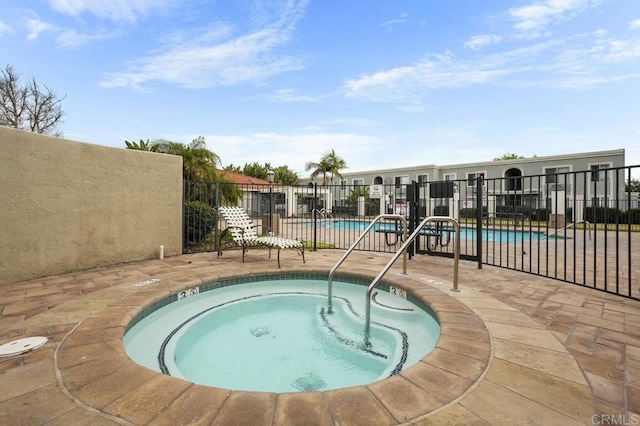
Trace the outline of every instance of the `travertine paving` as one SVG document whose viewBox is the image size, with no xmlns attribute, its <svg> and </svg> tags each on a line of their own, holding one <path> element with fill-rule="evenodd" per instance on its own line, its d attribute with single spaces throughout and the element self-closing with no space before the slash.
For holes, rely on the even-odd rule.
<svg viewBox="0 0 640 426">
<path fill-rule="evenodd" d="M 442 334 L 434 351 L 399 375 L 368 385 L 330 391 L 281 394 L 233 391 L 196 385 L 146 369 L 133 363 L 125 354 L 121 339 L 128 322 L 144 307 L 184 288 L 222 277 L 278 271 L 275 259 L 268 259 L 265 251 L 251 250 L 242 265 L 240 252 L 227 252 L 218 259 L 214 252 L 139 262 L 11 284 L 0 289 L 0 344 L 25 336 L 48 336 L 48 344 L 28 354 L 0 359 L 0 419 L 3 424 L 107 425 L 112 424 L 249 424 L 253 425 L 324 424 L 620 424 L 640 421 L 640 302 L 522 273 L 486 266 L 479 271 L 475 263 L 460 261 L 460 292 L 450 292 L 453 260 L 418 256 L 408 261 L 408 275 L 402 275 L 399 261 L 384 278 L 411 292 L 431 304 L 442 325 Z M 281 254 L 283 271 L 329 271 L 344 251 L 324 250 L 306 253 L 307 263 L 291 252 Z M 341 268 L 345 272 L 374 278 L 391 255 L 356 251 Z M 159 281 L 143 286 L 134 285 L 153 278 Z"/>
</svg>

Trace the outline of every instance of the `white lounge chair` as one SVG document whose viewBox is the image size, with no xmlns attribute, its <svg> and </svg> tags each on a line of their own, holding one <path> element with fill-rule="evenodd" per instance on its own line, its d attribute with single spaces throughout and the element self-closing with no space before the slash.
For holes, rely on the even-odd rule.
<svg viewBox="0 0 640 426">
<path fill-rule="evenodd" d="M 240 207 L 224 206 L 219 206 L 218 210 L 227 223 L 227 228 L 221 234 L 218 243 L 218 251 L 217 256 L 222 256 L 222 238 L 230 231 L 234 245 L 238 246 L 242 248 L 242 260 L 244 264 L 245 253 L 250 247 L 255 246 L 262 245 L 269 248 L 269 259 L 271 256 L 271 248 L 278 248 L 278 266 L 280 269 L 280 249 L 297 249 L 305 264 L 304 247 L 303 243 L 297 240 L 278 237 L 276 236 L 258 236 L 256 227 L 244 209 Z"/>
</svg>

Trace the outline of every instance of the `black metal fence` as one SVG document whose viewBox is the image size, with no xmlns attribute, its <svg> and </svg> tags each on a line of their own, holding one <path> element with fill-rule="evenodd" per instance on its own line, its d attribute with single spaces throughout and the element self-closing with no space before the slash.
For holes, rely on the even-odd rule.
<svg viewBox="0 0 640 426">
<path fill-rule="evenodd" d="M 240 205 L 248 212 L 260 234 L 274 234 L 303 241 L 308 249 L 347 249 L 377 215 L 384 213 L 400 214 L 407 218 L 410 233 L 426 216 L 452 216 L 460 222 L 461 258 L 478 262 L 478 268 L 486 264 L 548 277 L 633 298 L 640 299 L 640 194 L 631 191 L 627 184 L 640 170 L 640 166 L 611 169 L 598 168 L 588 171 L 484 179 L 482 175 L 470 175 L 467 179 L 384 185 L 308 185 L 304 186 L 211 184 L 184 182 L 184 252 L 217 250 L 220 235 L 226 224 L 216 214 L 215 205 Z M 452 226 L 432 225 L 418 235 L 411 253 L 452 257 L 454 236 Z M 356 248 L 360 250 L 395 252 L 401 245 L 402 223 L 392 220 L 379 223 Z"/>
</svg>

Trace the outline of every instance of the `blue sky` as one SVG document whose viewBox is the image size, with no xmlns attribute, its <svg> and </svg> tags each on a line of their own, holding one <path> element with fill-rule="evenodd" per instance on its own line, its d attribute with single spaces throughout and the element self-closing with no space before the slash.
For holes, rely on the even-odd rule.
<svg viewBox="0 0 640 426">
<path fill-rule="evenodd" d="M 430 1 L 330 0 L 0 0 L 0 50 L 3 68 L 8 63 L 26 80 L 32 77 L 66 97 L 62 105 L 66 115 L 62 130 L 67 139 L 124 148 L 124 140 L 167 139 L 187 143 L 200 134 L 225 165 L 258 161 L 287 166 L 305 177 L 304 165 L 334 148 L 352 171 L 426 164 L 449 164 L 486 161 L 510 152 L 528 157 L 625 148 L 627 165 L 640 165 L 640 0 L 434 0 Z"/>
</svg>

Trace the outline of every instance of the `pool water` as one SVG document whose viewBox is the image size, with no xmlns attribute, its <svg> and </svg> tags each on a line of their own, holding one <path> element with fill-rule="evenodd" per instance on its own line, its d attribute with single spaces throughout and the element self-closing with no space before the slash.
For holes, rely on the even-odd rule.
<svg viewBox="0 0 640 426">
<path fill-rule="evenodd" d="M 504 228 L 483 228 L 482 233 L 483 241 L 496 242 L 519 242 L 531 240 L 536 241 L 544 238 L 553 239 L 560 238 L 557 236 L 546 236 L 544 232 L 528 231 L 506 227 Z M 320 228 L 342 230 L 350 230 L 362 232 L 369 226 L 371 222 L 359 220 L 327 219 L 316 221 L 317 226 Z M 461 240 L 477 240 L 476 228 L 467 227 L 460 227 L 460 236 Z M 398 228 L 394 222 L 378 222 L 373 226 L 373 231 L 388 230 L 394 230 Z M 450 236 L 452 241 L 454 236 L 452 227 L 445 226 L 440 229 L 445 229 L 445 237 Z M 427 234 L 438 232 L 434 226 L 424 229 L 423 234 Z M 313 226 L 313 222 L 307 222 L 309 226 Z"/>
<path fill-rule="evenodd" d="M 327 283 L 323 280 L 274 280 L 223 287 L 181 299 L 153 312 L 138 322 L 124 336 L 126 352 L 135 361 L 152 369 L 200 384 L 237 390 L 283 392 L 326 390 L 365 384 L 388 377 L 417 362 L 434 347 L 439 335 L 439 326 L 432 313 L 382 289 L 376 289 L 371 314 L 371 328 L 368 336 L 364 335 L 365 286 L 337 281 L 333 283 L 333 313 L 327 313 Z"/>
</svg>

